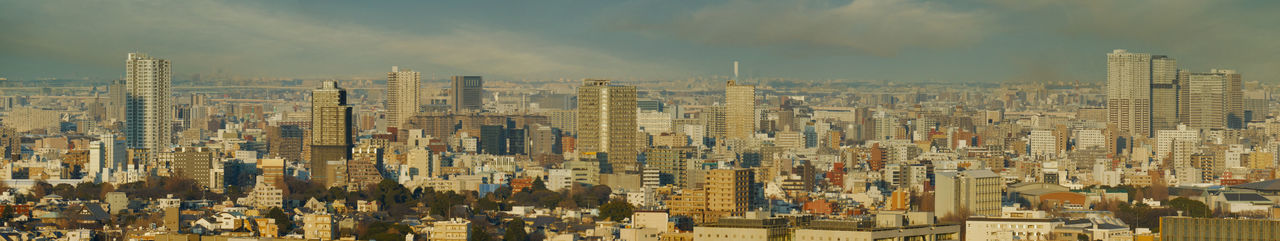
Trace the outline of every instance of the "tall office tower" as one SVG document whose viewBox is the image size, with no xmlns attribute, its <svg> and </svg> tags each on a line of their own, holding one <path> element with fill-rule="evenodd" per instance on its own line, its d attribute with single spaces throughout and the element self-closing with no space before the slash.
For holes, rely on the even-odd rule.
<svg viewBox="0 0 1280 241">
<path fill-rule="evenodd" d="M 941 172 L 937 174 L 937 181 L 935 197 L 935 214 L 939 216 L 954 215 L 964 215 L 963 211 L 967 211 L 969 216 L 982 216 L 993 217 L 1001 215 L 1001 200 L 1004 184 L 1001 177 L 990 170 L 976 170 Z"/>
<path fill-rule="evenodd" d="M 126 80 L 115 80 L 108 86 L 108 100 L 106 118 L 116 121 L 121 121 L 125 120 L 127 105 L 126 98 L 128 91 L 128 85 Z"/>
<path fill-rule="evenodd" d="M 710 170 L 707 174 L 706 180 L 707 204 L 707 213 L 705 218 L 710 222 L 713 222 L 721 217 L 732 216 L 742 216 L 748 209 L 750 199 L 749 190 L 752 183 L 752 173 L 751 169 L 740 169 L 722 169 Z"/>
<path fill-rule="evenodd" d="M 504 125 L 482 125 L 480 133 L 480 146 L 481 153 L 495 155 L 508 155 L 508 148 L 507 131 Z"/>
<path fill-rule="evenodd" d="M 1189 127 L 1197 129 L 1223 129 L 1227 127 L 1228 117 L 1230 113 L 1230 105 L 1228 90 L 1230 86 L 1227 75 L 1216 73 L 1186 73 L 1189 90 L 1187 103 L 1188 107 L 1187 122 Z"/>
<path fill-rule="evenodd" d="M 312 122 L 310 158 L 309 162 L 312 180 L 326 186 L 331 184 L 325 175 L 328 171 L 328 162 L 346 160 L 350 159 L 352 144 L 352 107 L 348 105 L 346 101 L 347 95 L 346 90 L 338 87 L 335 81 L 326 81 L 321 88 L 312 91 Z"/>
<path fill-rule="evenodd" d="M 1179 94 L 1183 84 L 1179 82 L 1176 59 L 1161 55 L 1152 56 L 1151 71 L 1152 78 L 1151 89 L 1151 119 L 1153 131 L 1175 129 L 1179 123 Z"/>
<path fill-rule="evenodd" d="M 591 153 L 605 153 L 604 158 L 609 167 L 604 171 L 621 173 L 627 171 L 640 171 L 637 161 L 639 136 L 636 115 L 637 111 L 636 88 L 631 86 L 610 85 L 608 80 L 587 79 L 578 90 L 578 100 L 577 133 L 578 137 L 576 142 L 578 153 L 586 154 Z"/>
<path fill-rule="evenodd" d="M 152 151 L 167 151 L 172 142 L 172 132 L 171 119 L 173 118 L 170 92 L 171 76 L 169 60 L 155 58 L 139 53 L 129 53 L 126 62 L 126 110 L 125 131 L 126 139 L 129 148 L 140 149 L 148 149 Z"/>
<path fill-rule="evenodd" d="M 401 128 L 404 122 L 415 115 L 418 111 L 418 103 L 419 96 L 418 92 L 420 79 L 420 73 L 407 69 L 402 70 L 397 66 L 393 66 L 392 71 L 387 73 L 387 98 L 385 102 L 385 107 L 387 111 L 387 126 L 392 127 Z"/>
<path fill-rule="evenodd" d="M 1152 55 L 1143 53 L 1130 53 L 1122 49 L 1117 49 L 1107 55 L 1108 70 L 1107 83 L 1107 99 L 1109 123 L 1115 124 L 1122 133 L 1121 136 L 1129 136 L 1148 137 L 1151 133 L 1151 84 L 1152 70 L 1151 63 Z"/>
<path fill-rule="evenodd" d="M 1227 128 L 1234 129 L 1240 129 L 1244 128 L 1244 102 L 1242 88 L 1242 80 L 1241 75 L 1234 70 L 1218 69 L 1212 69 L 1211 73 L 1219 74 L 1223 76 L 1226 82 L 1225 96 L 1226 104 Z"/>
<path fill-rule="evenodd" d="M 731 79 L 727 84 L 726 89 L 726 110 L 727 137 L 730 139 L 750 139 L 755 132 L 756 117 L 755 114 L 755 85 L 740 85 Z"/>
<path fill-rule="evenodd" d="M 481 76 L 453 76 L 451 82 L 451 86 L 449 103 L 454 113 L 461 113 L 475 111 L 483 110 L 483 96 L 482 98 L 483 82 Z"/>
</svg>

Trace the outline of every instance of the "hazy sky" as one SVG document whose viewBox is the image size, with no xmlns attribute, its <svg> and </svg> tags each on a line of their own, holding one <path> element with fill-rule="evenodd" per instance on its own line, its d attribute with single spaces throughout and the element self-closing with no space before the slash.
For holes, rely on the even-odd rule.
<svg viewBox="0 0 1280 241">
<path fill-rule="evenodd" d="M 123 75 L 124 59 L 128 52 L 140 51 L 171 60 L 176 75 L 209 74 L 219 70 L 242 76 L 289 78 L 383 78 L 392 65 L 415 69 L 427 76 L 483 75 L 490 79 L 603 78 L 667 79 L 731 74 L 731 60 L 741 61 L 745 73 L 765 77 L 913 81 L 974 81 L 1007 82 L 1041 80 L 1104 80 L 1105 54 L 1114 48 L 1169 55 L 1179 60 L 1180 67 L 1202 72 L 1212 68 L 1238 68 L 1248 80 L 1272 81 L 1280 72 L 1280 2 L 1270 1 L 1137 0 L 1117 1 L 980 0 L 970 1 L 863 0 L 849 1 L 631 1 L 162 1 L 0 0 L 0 76 L 11 79 L 64 78 L 117 78 Z"/>
</svg>

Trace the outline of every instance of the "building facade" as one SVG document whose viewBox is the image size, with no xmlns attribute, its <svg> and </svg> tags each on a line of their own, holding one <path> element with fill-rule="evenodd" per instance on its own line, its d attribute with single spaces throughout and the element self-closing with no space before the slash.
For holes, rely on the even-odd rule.
<svg viewBox="0 0 1280 241">
<path fill-rule="evenodd" d="M 387 84 L 385 106 L 387 113 L 386 118 L 388 127 L 393 127 L 400 128 L 407 120 L 418 112 L 419 98 L 420 72 L 416 72 L 409 69 L 401 69 L 397 66 L 393 66 L 392 71 L 387 73 Z"/>
<path fill-rule="evenodd" d="M 577 120 L 578 137 L 576 141 L 577 152 L 584 155 L 599 156 L 606 158 L 608 173 L 640 170 L 637 161 L 640 141 L 636 117 L 637 110 L 636 103 L 636 88 L 632 86 L 611 85 L 608 80 L 599 80 L 589 79 L 578 89 L 579 101 Z"/>
<path fill-rule="evenodd" d="M 125 129 L 126 141 L 129 148 L 140 149 L 147 149 L 155 151 L 166 151 L 172 143 L 172 129 L 171 120 L 173 119 L 171 99 L 171 72 L 169 60 L 151 57 L 145 54 L 137 53 L 129 53 L 126 62 L 126 109 Z"/>
</svg>

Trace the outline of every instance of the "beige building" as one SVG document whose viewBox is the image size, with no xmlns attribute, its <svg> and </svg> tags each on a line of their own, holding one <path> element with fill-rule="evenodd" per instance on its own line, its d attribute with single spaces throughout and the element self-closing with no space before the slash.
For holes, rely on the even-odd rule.
<svg viewBox="0 0 1280 241">
<path fill-rule="evenodd" d="M 420 72 L 416 72 L 409 69 L 401 69 L 397 66 L 393 66 L 392 71 L 387 73 L 386 96 L 385 103 L 387 126 L 399 128 L 403 126 L 404 122 L 417 113 L 419 105 L 419 98 Z"/>
<path fill-rule="evenodd" d="M 161 154 L 161 160 L 171 161 L 175 175 L 192 179 L 204 187 L 210 190 L 219 190 L 223 187 L 222 180 L 213 178 L 212 171 L 214 168 L 214 161 L 212 151 L 204 147 L 185 147 L 178 148 L 171 152 Z"/>
<path fill-rule="evenodd" d="M 1199 218 L 1167 216 L 1160 219 L 1160 240 L 1169 241 L 1229 240 L 1280 240 L 1280 220 L 1266 219 L 1206 218 Z"/>
<path fill-rule="evenodd" d="M 726 106 L 727 137 L 730 139 L 751 139 L 756 130 L 755 99 L 755 85 L 739 85 L 733 79 L 727 82 L 725 102 Z"/>
<path fill-rule="evenodd" d="M 705 189 L 686 189 L 681 193 L 673 196 L 668 202 L 672 215 L 679 215 L 688 216 L 698 223 L 714 223 L 724 217 L 744 215 L 749 208 L 750 203 L 749 186 L 752 182 L 752 169 L 716 169 L 707 172 Z"/>
<path fill-rule="evenodd" d="M 749 188 L 751 183 L 752 173 L 751 169 L 718 169 L 708 171 L 706 188 L 707 196 L 707 221 L 716 221 L 719 217 L 732 216 L 741 216 L 749 209 Z"/>
<path fill-rule="evenodd" d="M 981 241 L 1022 240 L 1051 240 L 1054 227 L 1062 224 L 1061 222 L 1046 218 L 971 218 L 965 221 L 964 225 L 966 236 L 966 240 Z"/>
<path fill-rule="evenodd" d="M 1108 123 L 1114 125 L 1127 136 L 1133 136 L 1148 137 L 1151 133 L 1151 80 L 1152 76 L 1151 55 L 1144 53 L 1131 53 L 1121 49 L 1117 49 L 1107 55 L 1108 72 L 1107 83 L 1107 95 Z"/>
<path fill-rule="evenodd" d="M 945 216 L 949 214 L 957 215 L 966 213 L 970 216 L 980 216 L 995 217 L 1001 215 L 1001 199 L 1005 185 L 1001 177 L 989 170 L 975 170 L 942 172 L 938 173 L 936 178 L 935 207 L 935 213 L 939 216 Z"/>
<path fill-rule="evenodd" d="M 577 152 L 587 156 L 593 156 L 599 153 L 606 153 L 607 161 L 612 170 L 603 170 L 607 173 L 631 171 L 640 171 L 637 158 L 641 142 L 636 119 L 637 110 L 636 91 L 635 86 L 627 86 L 611 85 L 608 80 L 600 80 L 588 79 L 578 90 L 577 141 L 576 144 Z"/>
<path fill-rule="evenodd" d="M 800 241 L 898 241 L 945 241 L 960 240 L 961 225 L 947 225 L 925 224 L 900 227 L 865 227 L 856 222 L 828 220 L 819 220 L 812 222 L 809 226 L 795 230 L 793 240 Z"/>
<path fill-rule="evenodd" d="M 21 118 L 3 118 L 3 126 L 14 128 L 15 132 L 25 132 L 35 130 L 58 130 L 62 119 L 62 111 L 31 108 L 21 107 L 11 109 L 5 113 L 6 117 L 23 117 Z"/>
<path fill-rule="evenodd" d="M 783 218 L 761 217 L 755 217 L 749 216 L 743 217 L 723 218 L 713 223 L 694 227 L 693 240 L 698 241 L 744 241 L 748 240 L 769 241 L 787 241 L 792 240 L 788 220 Z"/>
<path fill-rule="evenodd" d="M 470 223 L 467 219 L 456 218 L 446 221 L 438 221 L 434 222 L 432 227 L 431 227 L 428 240 L 433 241 L 465 241 L 469 240 L 470 228 Z"/>
<path fill-rule="evenodd" d="M 330 240 L 336 239 L 337 227 L 331 215 L 322 213 L 320 214 L 308 214 L 304 215 L 304 237 L 307 239 Z"/>
</svg>

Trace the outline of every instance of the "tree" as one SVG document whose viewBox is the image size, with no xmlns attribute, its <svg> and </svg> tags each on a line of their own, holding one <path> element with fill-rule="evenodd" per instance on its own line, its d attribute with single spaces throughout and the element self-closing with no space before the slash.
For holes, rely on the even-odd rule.
<svg viewBox="0 0 1280 241">
<path fill-rule="evenodd" d="M 630 204 L 620 199 L 614 199 L 599 207 L 600 217 L 615 221 L 621 221 L 631 216 L 634 211 L 634 207 Z"/>
<path fill-rule="evenodd" d="M 1213 211 L 1208 206 L 1201 202 L 1185 198 L 1186 197 L 1179 197 L 1169 201 L 1168 206 L 1169 206 L 1177 210 L 1183 211 L 1184 215 L 1192 217 L 1211 217 Z"/>
<path fill-rule="evenodd" d="M 471 230 L 470 236 L 468 241 L 492 241 L 492 238 L 489 233 L 484 230 L 483 228 L 476 228 Z"/>
<path fill-rule="evenodd" d="M 6 223 L 16 217 L 13 206 L 2 206 L 3 210 L 1 211 L 0 212 L 0 224 L 8 224 Z"/>
<path fill-rule="evenodd" d="M 278 228 L 278 231 L 282 233 L 287 233 L 292 227 L 292 219 L 287 215 L 278 207 L 274 207 L 270 210 L 269 210 L 266 216 L 268 218 L 274 219 Z"/>
<path fill-rule="evenodd" d="M 537 177 L 533 182 L 531 187 L 532 191 L 544 190 L 548 190 L 545 183 L 541 178 L 542 177 Z"/>
<path fill-rule="evenodd" d="M 476 201 L 475 208 L 479 211 L 499 211 L 500 207 L 498 203 L 493 201 L 488 198 L 481 198 Z"/>
<path fill-rule="evenodd" d="M 945 214 L 937 220 L 942 222 L 953 223 L 963 223 L 968 218 L 970 213 L 968 209 L 961 207 L 953 212 L 949 212 Z"/>
<path fill-rule="evenodd" d="M 519 218 L 515 218 L 514 220 L 508 222 L 506 228 L 503 238 L 504 241 L 528 241 L 528 236 L 525 230 L 525 224 L 523 220 Z"/>
<path fill-rule="evenodd" d="M 386 241 L 404 241 L 405 234 L 412 233 L 412 229 L 406 225 L 383 222 L 375 222 L 367 224 L 363 229 L 363 231 L 359 236 L 363 239 Z"/>
</svg>

